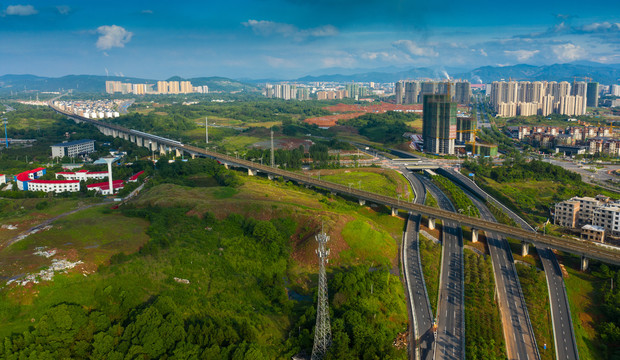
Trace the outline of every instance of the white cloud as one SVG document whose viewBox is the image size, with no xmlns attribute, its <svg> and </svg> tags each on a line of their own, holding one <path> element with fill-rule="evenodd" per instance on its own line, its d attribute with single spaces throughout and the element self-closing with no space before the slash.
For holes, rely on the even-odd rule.
<svg viewBox="0 0 620 360">
<path fill-rule="evenodd" d="M 584 25 L 581 29 L 582 31 L 587 32 L 615 32 L 620 31 L 620 23 L 601 22 L 603 23 L 594 23 L 586 25 Z"/>
<path fill-rule="evenodd" d="M 5 15 L 23 16 L 27 16 L 36 14 L 39 12 L 31 5 L 9 5 L 6 9 L 5 13 L 7 14 Z"/>
<path fill-rule="evenodd" d="M 114 47 L 122 47 L 132 39 L 133 33 L 128 31 L 122 27 L 115 25 L 109 26 L 102 26 L 98 27 L 96 31 L 100 35 L 96 43 L 97 48 L 101 50 L 106 50 L 110 49 Z"/>
<path fill-rule="evenodd" d="M 71 9 L 69 6 L 65 5 L 58 5 L 60 6 L 56 6 L 57 11 L 62 15 L 66 15 L 70 13 Z"/>
<path fill-rule="evenodd" d="M 516 57 L 518 61 L 524 61 L 529 59 L 541 51 L 537 50 L 516 50 L 512 51 L 508 50 L 503 51 L 507 56 Z"/>
<path fill-rule="evenodd" d="M 143 14 L 153 14 L 153 10 L 147 9 L 143 10 L 140 12 Z"/>
<path fill-rule="evenodd" d="M 323 67 L 341 67 L 348 68 L 353 67 L 356 63 L 355 59 L 351 57 L 346 56 L 344 57 L 330 57 L 324 58 L 321 60 Z"/>
<path fill-rule="evenodd" d="M 258 35 L 264 36 L 279 35 L 285 37 L 292 37 L 298 40 L 309 37 L 321 37 L 334 36 L 338 34 L 337 28 L 331 25 L 325 25 L 320 27 L 307 29 L 300 29 L 291 24 L 281 23 L 265 20 L 255 20 L 251 19 L 241 24 L 245 26 L 251 28 L 254 33 Z"/>
<path fill-rule="evenodd" d="M 423 57 L 435 57 L 439 54 L 431 48 L 420 47 L 411 40 L 399 40 L 392 43 L 393 46 L 402 51 L 411 55 Z"/>
<path fill-rule="evenodd" d="M 362 59 L 369 60 L 374 60 L 395 61 L 401 61 L 403 60 L 402 56 L 400 57 L 395 54 L 391 54 L 387 52 L 381 51 L 379 52 L 366 52 L 361 54 L 360 56 Z"/>
<path fill-rule="evenodd" d="M 554 53 L 559 61 L 568 62 L 580 59 L 586 56 L 586 51 L 579 46 L 571 43 L 567 43 L 565 44 L 552 46 L 553 53 Z"/>
<path fill-rule="evenodd" d="M 484 49 L 479 49 L 480 54 L 483 56 L 488 57 L 488 55 Z"/>
</svg>

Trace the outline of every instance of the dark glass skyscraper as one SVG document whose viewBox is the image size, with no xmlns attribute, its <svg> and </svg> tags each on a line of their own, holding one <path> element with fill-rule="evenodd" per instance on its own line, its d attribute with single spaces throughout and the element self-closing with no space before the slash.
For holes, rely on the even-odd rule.
<svg viewBox="0 0 620 360">
<path fill-rule="evenodd" d="M 423 100 L 423 130 L 424 152 L 440 154 L 455 154 L 454 148 L 456 136 L 457 126 L 456 116 L 457 104 L 451 101 L 449 95 L 445 94 L 439 95 L 424 95 Z"/>
</svg>

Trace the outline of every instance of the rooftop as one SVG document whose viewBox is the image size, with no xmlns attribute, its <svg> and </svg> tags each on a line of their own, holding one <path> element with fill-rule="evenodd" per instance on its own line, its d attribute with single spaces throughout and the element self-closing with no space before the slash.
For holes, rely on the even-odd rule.
<svg viewBox="0 0 620 360">
<path fill-rule="evenodd" d="M 61 143 L 52 145 L 54 147 L 63 147 L 76 145 L 86 143 L 93 142 L 96 140 L 85 139 L 81 139 L 83 140 L 76 140 L 74 141 Z"/>
</svg>

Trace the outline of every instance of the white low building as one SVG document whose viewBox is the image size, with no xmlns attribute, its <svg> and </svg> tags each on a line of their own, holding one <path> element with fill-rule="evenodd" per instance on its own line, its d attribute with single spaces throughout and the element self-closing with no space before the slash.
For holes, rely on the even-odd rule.
<svg viewBox="0 0 620 360">
<path fill-rule="evenodd" d="M 39 179 L 29 181 L 28 186 L 28 190 L 31 191 L 56 192 L 54 193 L 71 192 L 76 192 L 80 191 L 80 181 L 76 180 L 37 180 Z"/>
<path fill-rule="evenodd" d="M 75 172 L 64 172 L 66 171 L 56 173 L 56 178 L 58 179 L 61 177 L 67 180 L 73 180 L 86 181 L 90 179 L 104 179 L 108 177 L 108 171 L 96 171 L 80 170 Z"/>
</svg>

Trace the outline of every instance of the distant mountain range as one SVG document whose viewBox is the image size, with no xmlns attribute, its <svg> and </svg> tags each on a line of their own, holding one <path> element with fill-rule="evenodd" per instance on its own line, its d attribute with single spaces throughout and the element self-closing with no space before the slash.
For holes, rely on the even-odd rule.
<svg viewBox="0 0 620 360">
<path fill-rule="evenodd" d="M 379 82 L 392 82 L 409 79 L 446 79 L 448 74 L 450 78 L 468 80 L 473 83 L 488 83 L 501 80 L 524 80 L 535 81 L 539 80 L 556 81 L 573 81 L 575 77 L 582 77 L 586 76 L 602 84 L 615 84 L 620 83 L 620 64 L 612 64 L 608 65 L 590 62 L 575 62 L 575 63 L 538 66 L 522 64 L 510 66 L 483 66 L 470 71 L 449 74 L 440 68 L 428 68 L 424 67 L 392 72 L 375 71 L 352 74 L 338 74 L 314 76 L 306 76 L 296 80 L 302 82 L 323 82 L 327 81 L 340 82 L 366 82 L 370 81 Z"/>
<path fill-rule="evenodd" d="M 85 92 L 100 93 L 105 92 L 105 81 L 121 81 L 127 83 L 143 83 L 156 84 L 157 80 L 128 77 L 85 75 L 70 75 L 56 78 L 31 75 L 5 75 L 0 77 L 0 92 L 33 90 L 40 91 L 56 91 L 72 89 L 76 92 Z M 166 80 L 173 81 L 189 80 L 195 86 L 208 85 L 210 93 L 220 91 L 225 92 L 248 91 L 253 92 L 258 90 L 256 86 L 231 79 L 222 77 L 203 77 L 186 79 L 176 76 Z"/>
<path fill-rule="evenodd" d="M 501 80 L 536 81 L 564 81 L 583 80 L 584 76 L 605 85 L 620 83 L 620 64 L 603 64 L 585 61 L 573 62 L 573 63 L 538 66 L 523 64 L 508 66 L 486 66 L 467 71 L 457 68 L 431 68 L 425 67 L 406 69 L 391 67 L 370 70 L 366 69 L 350 69 L 334 68 L 330 70 L 344 72 L 330 75 L 310 75 L 291 81 L 308 82 L 375 82 L 382 83 L 410 79 L 444 79 L 448 78 L 468 80 L 473 83 L 488 83 Z M 84 92 L 101 93 L 105 91 L 105 80 L 115 81 L 156 84 L 157 80 L 127 77 L 86 75 L 70 75 L 56 78 L 31 75 L 2 75 L 0 79 L 0 92 L 32 90 L 37 91 L 55 91 L 72 89 L 76 92 Z M 259 84 L 266 82 L 277 82 L 283 80 L 238 80 L 222 77 L 200 77 L 186 79 L 176 76 L 166 80 L 172 81 L 190 80 L 194 86 L 207 85 L 212 92 L 237 92 L 241 91 L 254 92 L 259 91 Z M 352 73 L 352 70 L 359 70 L 364 72 Z"/>
</svg>

